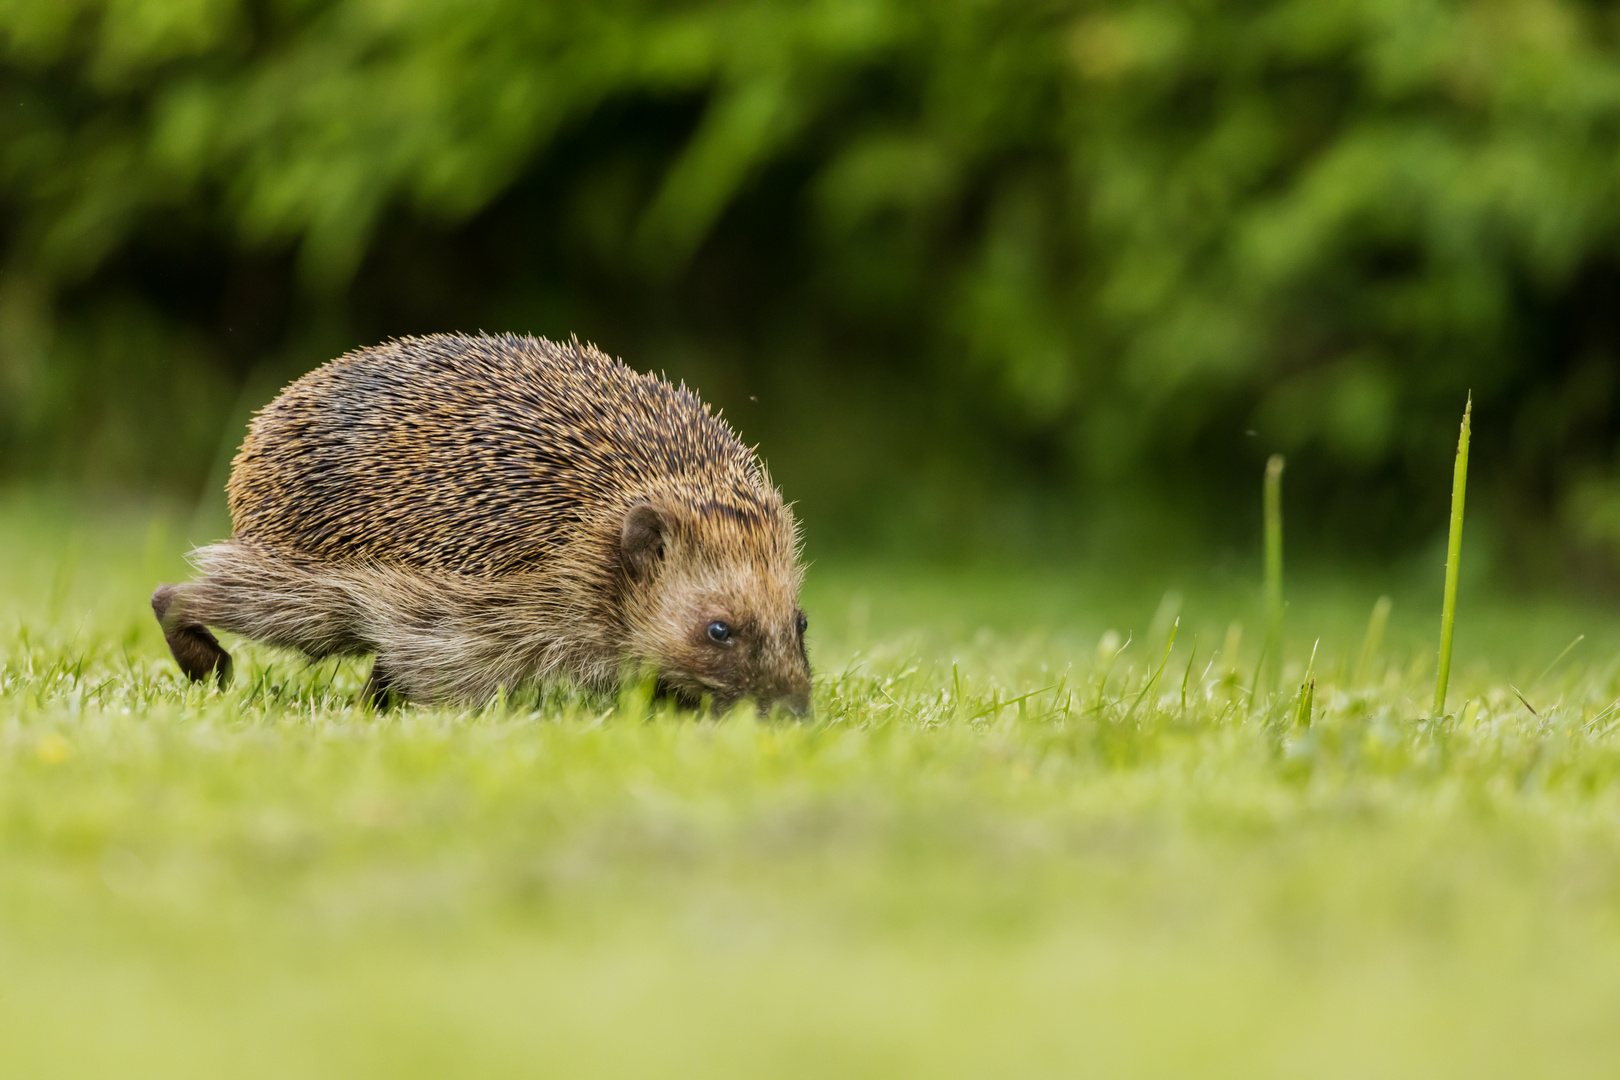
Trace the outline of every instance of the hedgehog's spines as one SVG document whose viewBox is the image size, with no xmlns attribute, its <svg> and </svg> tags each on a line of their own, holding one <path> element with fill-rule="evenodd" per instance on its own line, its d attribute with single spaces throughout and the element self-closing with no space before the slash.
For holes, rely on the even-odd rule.
<svg viewBox="0 0 1620 1080">
<path fill-rule="evenodd" d="M 542 562 L 585 507 L 619 501 L 630 492 L 655 493 L 677 506 L 713 502 L 717 491 L 740 500 L 741 518 L 782 515 L 781 497 L 763 476 L 756 450 L 742 444 L 725 420 L 682 384 L 632 371 L 574 335 L 566 345 L 511 335 L 407 337 L 348 353 L 295 383 L 257 414 L 231 480 L 233 516 L 241 536 L 316 554 L 368 557 L 464 572 L 506 572 Z M 392 468 L 372 468 L 380 443 Z"/>
</svg>

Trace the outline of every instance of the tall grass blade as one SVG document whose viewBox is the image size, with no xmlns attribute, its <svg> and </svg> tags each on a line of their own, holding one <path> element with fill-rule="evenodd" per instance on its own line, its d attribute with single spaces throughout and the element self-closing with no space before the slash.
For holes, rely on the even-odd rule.
<svg viewBox="0 0 1620 1080">
<path fill-rule="evenodd" d="M 1171 625 L 1164 655 L 1160 664 L 1135 700 L 1126 718 L 1126 724 L 1132 719 L 1143 701 L 1156 685 L 1165 668 L 1174 645 L 1176 634 L 1179 627 L 1179 617 Z"/>
<path fill-rule="evenodd" d="M 1313 711 L 1314 699 L 1315 679 L 1311 676 L 1302 687 L 1300 704 L 1298 712 L 1295 718 L 1295 727 L 1297 728 L 1309 726 Z"/>
<path fill-rule="evenodd" d="M 1314 701 L 1314 661 L 1320 642 L 1319 638 L 1314 645 L 1307 667 L 1305 677 L 1300 690 L 1299 704 L 1294 723 L 1295 728 L 1308 726 L 1312 713 Z"/>
<path fill-rule="evenodd" d="M 1263 645 L 1248 690 L 1248 707 L 1251 713 L 1258 701 L 1261 677 L 1269 656 L 1269 643 Z"/>
<path fill-rule="evenodd" d="M 1231 672 L 1234 678 L 1237 676 L 1239 665 L 1238 653 L 1242 638 L 1242 626 L 1240 622 L 1234 621 L 1229 624 L 1222 646 L 1218 655 L 1221 663 L 1225 669 Z"/>
<path fill-rule="evenodd" d="M 1264 482 L 1264 585 L 1267 622 L 1267 639 L 1265 652 L 1271 659 L 1274 684 L 1281 673 L 1281 642 L 1284 609 L 1282 575 L 1281 478 L 1285 460 L 1281 454 L 1272 454 L 1267 463 Z"/>
<path fill-rule="evenodd" d="M 1170 631 L 1171 625 L 1177 621 L 1183 601 L 1182 593 L 1172 589 L 1165 592 L 1150 624 L 1148 642 L 1153 643 L 1163 640 L 1165 635 Z"/>
<path fill-rule="evenodd" d="M 1353 684 L 1360 685 L 1364 679 L 1368 675 L 1380 649 L 1392 606 L 1392 599 L 1385 594 L 1377 600 L 1372 611 L 1352 679 Z"/>
<path fill-rule="evenodd" d="M 1584 633 L 1577 636 L 1530 684 L 1532 690 L 1556 668 L 1584 639 Z"/>
<path fill-rule="evenodd" d="M 1190 657 L 1189 658 L 1180 687 L 1180 716 L 1184 721 L 1186 710 L 1186 693 L 1192 667 L 1197 655 L 1198 640 L 1195 636 Z"/>
<path fill-rule="evenodd" d="M 1470 392 L 1461 425 L 1457 452 L 1455 459 L 1438 669 L 1433 714 L 1437 718 L 1444 712 L 1451 662 L 1457 586 L 1463 525 L 1468 456 L 1471 427 L 1471 396 Z"/>
</svg>

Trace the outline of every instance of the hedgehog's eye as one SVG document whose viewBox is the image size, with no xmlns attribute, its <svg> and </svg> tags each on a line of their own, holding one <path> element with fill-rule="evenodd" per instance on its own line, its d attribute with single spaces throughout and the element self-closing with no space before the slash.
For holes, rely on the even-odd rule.
<svg viewBox="0 0 1620 1080">
<path fill-rule="evenodd" d="M 709 639 L 717 643 L 724 643 L 729 640 L 732 634 L 732 630 L 726 622 L 717 620 L 708 624 L 707 633 Z"/>
<path fill-rule="evenodd" d="M 808 625 L 807 617 L 802 611 L 797 614 L 796 624 L 798 634 L 802 636 L 806 632 Z"/>
</svg>

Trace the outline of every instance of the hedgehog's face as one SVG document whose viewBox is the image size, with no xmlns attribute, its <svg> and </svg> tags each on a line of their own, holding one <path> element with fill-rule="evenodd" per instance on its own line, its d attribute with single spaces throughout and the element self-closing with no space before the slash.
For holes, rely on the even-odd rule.
<svg viewBox="0 0 1620 1080">
<path fill-rule="evenodd" d="M 626 608 L 629 659 L 655 667 L 660 687 L 688 705 L 697 705 L 707 698 L 721 711 L 745 697 L 753 700 L 763 712 L 780 705 L 801 717 L 809 715 L 811 676 L 805 643 L 807 621 L 798 604 L 799 571 L 792 553 L 791 536 L 770 545 L 706 542 L 699 529 L 677 535 L 667 514 L 644 504 L 629 512 L 621 541 L 625 568 L 636 584 Z"/>
</svg>

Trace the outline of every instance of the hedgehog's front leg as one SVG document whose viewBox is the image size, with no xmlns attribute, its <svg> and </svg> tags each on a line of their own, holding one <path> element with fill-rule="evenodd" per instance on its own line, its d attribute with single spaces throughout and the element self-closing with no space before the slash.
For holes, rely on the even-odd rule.
<svg viewBox="0 0 1620 1080">
<path fill-rule="evenodd" d="M 379 653 L 374 660 L 371 672 L 361 694 L 361 700 L 374 709 L 384 709 L 401 696 L 399 688 L 385 661 L 384 657 Z"/>
<path fill-rule="evenodd" d="M 222 690 L 229 684 L 233 667 L 230 655 L 223 649 L 218 640 L 205 626 L 185 618 L 185 604 L 173 605 L 177 595 L 184 587 L 165 583 L 155 590 L 151 599 L 153 610 L 162 627 L 166 641 L 179 667 L 193 681 L 203 681 L 213 676 Z"/>
</svg>

